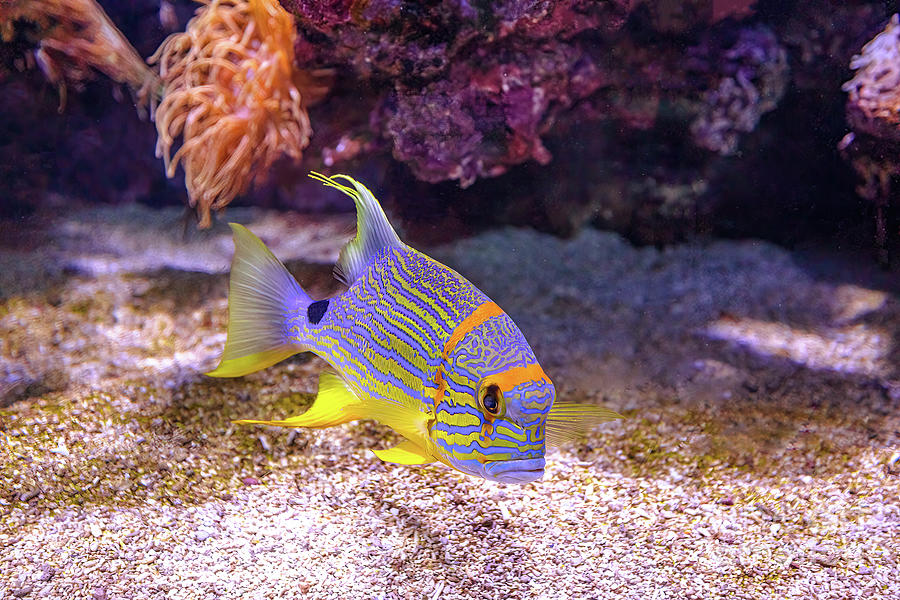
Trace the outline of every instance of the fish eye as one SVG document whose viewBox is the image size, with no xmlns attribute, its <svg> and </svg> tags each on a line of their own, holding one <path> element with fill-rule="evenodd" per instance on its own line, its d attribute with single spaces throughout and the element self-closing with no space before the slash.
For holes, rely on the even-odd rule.
<svg viewBox="0 0 900 600">
<path fill-rule="evenodd" d="M 485 412 L 492 416 L 498 416 L 501 411 L 501 392 L 498 386 L 493 383 L 485 388 L 481 398 L 481 403 Z"/>
</svg>

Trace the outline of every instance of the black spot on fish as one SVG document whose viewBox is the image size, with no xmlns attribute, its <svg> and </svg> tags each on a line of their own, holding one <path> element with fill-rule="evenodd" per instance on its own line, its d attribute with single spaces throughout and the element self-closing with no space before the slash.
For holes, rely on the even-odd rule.
<svg viewBox="0 0 900 600">
<path fill-rule="evenodd" d="M 308 315 L 308 319 L 311 324 L 318 324 L 324 316 L 329 304 L 329 300 L 325 299 L 311 303 L 308 307 L 307 311 Z"/>
</svg>

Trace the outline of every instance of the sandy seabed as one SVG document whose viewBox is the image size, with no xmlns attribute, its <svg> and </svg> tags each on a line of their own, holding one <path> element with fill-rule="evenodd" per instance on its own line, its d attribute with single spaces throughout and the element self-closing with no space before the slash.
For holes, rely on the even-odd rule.
<svg viewBox="0 0 900 600">
<path fill-rule="evenodd" d="M 415 468 L 381 464 L 367 450 L 395 444 L 396 434 L 368 421 L 316 432 L 232 426 L 231 418 L 282 416 L 302 411 L 310 403 L 323 362 L 304 355 L 243 379 L 214 381 L 199 374 L 215 365 L 224 342 L 228 264 L 232 248 L 226 226 L 185 236 L 176 212 L 119 207 L 0 224 L 0 592 L 0 598 L 172 599 L 191 598 L 641 598 L 900 598 L 900 276 L 830 253 L 794 253 L 760 242 L 718 242 L 665 249 L 633 248 L 616 235 L 589 230 L 568 241 L 514 229 L 486 233 L 430 252 L 477 284 L 518 321 L 562 396 L 603 403 L 628 417 L 596 429 L 584 443 L 550 450 L 545 479 L 521 487 L 482 482 L 438 466 Z M 233 209 L 228 216 L 254 229 L 315 295 L 335 290 L 329 272 L 349 222 Z"/>
</svg>

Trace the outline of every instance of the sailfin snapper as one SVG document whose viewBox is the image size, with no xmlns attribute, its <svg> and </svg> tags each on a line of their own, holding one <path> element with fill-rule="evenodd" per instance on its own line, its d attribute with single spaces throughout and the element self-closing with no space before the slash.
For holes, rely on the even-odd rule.
<svg viewBox="0 0 900 600">
<path fill-rule="evenodd" d="M 298 352 L 310 351 L 324 358 L 335 371 L 321 374 L 318 395 L 308 412 L 282 420 L 245 420 L 236 422 L 292 427 L 325 428 L 359 419 L 373 419 L 394 429 L 406 439 L 396 447 L 373 452 L 385 462 L 414 465 L 438 462 L 471 475 L 505 483 L 527 483 L 543 476 L 546 444 L 576 439 L 597 423 L 622 417 L 601 407 L 556 401 L 556 391 L 520 330 L 501 308 L 460 274 L 401 242 L 377 200 L 363 184 L 346 175 L 325 176 L 314 172 L 311 177 L 352 197 L 357 209 L 357 235 L 341 251 L 334 274 L 349 287 L 345 293 L 315 302 L 257 237 L 242 225 L 232 224 L 235 246 L 229 289 L 229 322 L 222 362 L 209 376 L 237 377 L 266 368 Z"/>
</svg>

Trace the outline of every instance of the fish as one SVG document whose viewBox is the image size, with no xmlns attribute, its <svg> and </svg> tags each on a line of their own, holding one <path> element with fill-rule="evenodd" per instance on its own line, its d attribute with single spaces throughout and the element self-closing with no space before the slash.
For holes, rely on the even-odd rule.
<svg viewBox="0 0 900 600">
<path fill-rule="evenodd" d="M 312 352 L 325 360 L 330 368 L 320 373 L 317 396 L 307 412 L 279 420 L 240 419 L 234 423 L 287 427 L 326 428 L 361 419 L 372 419 L 395 430 L 404 440 L 393 448 L 372 450 L 384 462 L 405 465 L 440 463 L 468 475 L 500 483 L 526 484 L 544 476 L 546 444 L 561 444 L 582 436 L 595 424 L 623 417 L 601 406 L 558 400 L 553 382 L 543 370 L 527 340 L 508 314 L 461 274 L 401 241 L 377 199 L 363 184 L 347 175 L 326 176 L 312 171 L 310 177 L 353 198 L 357 212 L 357 233 L 341 250 L 333 273 L 348 289 L 330 298 L 314 300 L 259 238 L 242 225 L 231 223 L 235 248 L 230 274 L 227 336 L 220 363 L 208 376 L 237 377 L 261 370 L 300 352 Z"/>
</svg>

